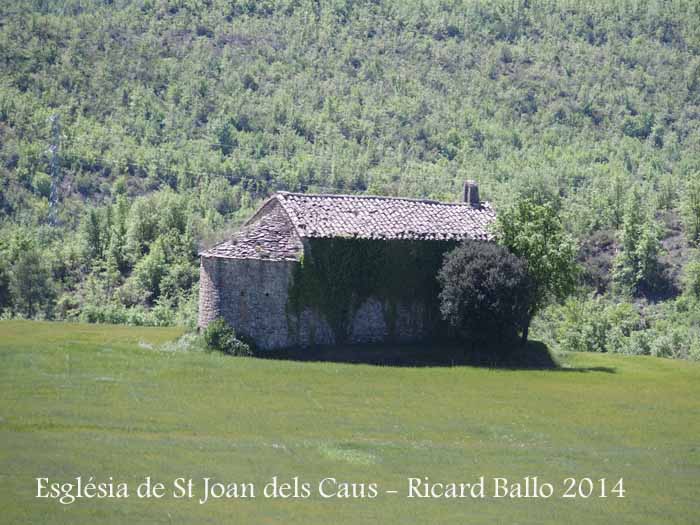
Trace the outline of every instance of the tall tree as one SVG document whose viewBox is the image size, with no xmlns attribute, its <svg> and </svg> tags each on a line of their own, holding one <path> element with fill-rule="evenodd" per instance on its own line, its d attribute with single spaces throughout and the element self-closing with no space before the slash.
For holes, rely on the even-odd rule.
<svg viewBox="0 0 700 525">
<path fill-rule="evenodd" d="M 685 190 L 682 202 L 681 209 L 689 241 L 697 246 L 700 245 L 700 172 L 696 172 L 689 180 Z"/>
<path fill-rule="evenodd" d="M 658 288 L 660 281 L 660 272 L 661 268 L 658 258 L 660 247 L 659 237 L 660 233 L 658 227 L 651 217 L 649 211 L 645 208 L 641 192 L 635 187 L 627 199 L 620 238 L 620 248 L 615 260 L 613 271 L 613 278 L 620 289 L 625 292 L 638 293 L 644 290 L 650 291 Z"/>
<path fill-rule="evenodd" d="M 534 282 L 534 298 L 530 306 L 529 319 L 550 302 L 554 300 L 563 300 L 574 290 L 578 273 L 576 261 L 576 245 L 572 238 L 566 233 L 558 216 L 550 204 L 538 204 L 530 200 L 526 199 L 499 214 L 496 225 L 496 236 L 499 242 L 506 247 L 516 256 L 525 258 L 528 263 L 528 271 Z M 524 327 L 522 336 L 523 342 L 527 341 L 529 330 L 529 321 Z"/>
<path fill-rule="evenodd" d="M 100 210 L 96 208 L 90 208 L 81 223 L 81 230 L 85 253 L 86 258 L 91 261 L 96 261 L 102 258 L 104 253 L 106 239 Z"/>
<path fill-rule="evenodd" d="M 16 252 L 9 274 L 9 289 L 14 310 L 29 318 L 33 318 L 42 315 L 50 316 L 54 298 L 54 289 L 51 282 L 51 275 L 43 254 L 32 240 L 27 240 Z"/>
</svg>

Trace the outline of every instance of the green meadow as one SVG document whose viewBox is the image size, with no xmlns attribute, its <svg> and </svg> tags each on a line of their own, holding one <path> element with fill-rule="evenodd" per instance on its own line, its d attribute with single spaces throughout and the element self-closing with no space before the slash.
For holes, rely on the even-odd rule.
<svg viewBox="0 0 700 525">
<path fill-rule="evenodd" d="M 0 519 L 4 523 L 411 523 L 697 523 L 700 512 L 700 363 L 602 354 L 570 354 L 558 357 L 559 370 L 499 370 L 471 367 L 396 367 L 229 357 L 198 351 L 183 351 L 168 343 L 182 334 L 179 329 L 0 321 Z M 485 476 L 487 497 L 493 491 L 489 479 L 503 476 L 514 482 L 531 475 L 556 487 L 552 498 L 407 499 L 408 477 L 428 477 L 431 482 L 473 482 Z M 79 499 L 67 506 L 51 498 L 36 499 L 38 476 L 65 483 L 78 476 L 129 483 L 128 499 Z M 623 477 L 625 496 L 561 498 L 565 478 L 607 479 L 608 489 Z M 319 480 L 329 477 L 348 482 L 378 484 L 378 496 L 370 499 L 321 498 L 316 491 Z M 169 488 L 175 478 L 194 479 L 194 499 L 174 499 L 169 491 L 163 499 L 138 499 L 133 490 L 147 476 Z M 199 501 L 204 477 L 227 483 L 252 482 L 258 490 L 255 498 Z M 260 489 L 275 476 L 282 482 L 297 478 L 313 487 L 309 499 L 265 499 Z"/>
</svg>

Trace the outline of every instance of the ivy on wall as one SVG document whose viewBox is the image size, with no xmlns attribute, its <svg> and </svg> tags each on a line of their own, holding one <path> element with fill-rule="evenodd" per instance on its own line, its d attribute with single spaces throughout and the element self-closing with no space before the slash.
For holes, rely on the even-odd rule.
<svg viewBox="0 0 700 525">
<path fill-rule="evenodd" d="M 438 315 L 438 286 L 436 275 L 442 263 L 444 253 L 455 246 L 455 242 L 439 241 L 396 241 L 334 238 L 334 239 L 310 239 L 305 248 L 305 254 L 295 271 L 289 292 L 288 312 L 297 317 L 308 307 L 325 317 L 332 329 L 337 342 L 347 341 L 351 322 L 358 308 L 370 297 L 375 297 L 383 303 L 385 320 L 393 337 L 395 330 L 398 305 L 418 301 L 426 305 L 426 315 L 435 320 Z"/>
</svg>

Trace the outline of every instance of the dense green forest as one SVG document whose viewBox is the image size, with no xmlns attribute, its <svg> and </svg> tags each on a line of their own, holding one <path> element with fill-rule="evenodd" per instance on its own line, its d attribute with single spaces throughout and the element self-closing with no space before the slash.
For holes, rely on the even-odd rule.
<svg viewBox="0 0 700 525">
<path fill-rule="evenodd" d="M 196 311 L 198 249 L 226 236 L 267 196 L 277 190 L 384 194 L 457 200 L 463 179 L 477 179 L 483 197 L 503 209 L 522 199 L 551 203 L 580 249 L 580 290 L 565 303 L 547 308 L 534 323 L 537 334 L 555 348 L 700 358 L 700 106 L 700 3 L 695 0 L 509 0 L 487 1 L 219 0 L 19 0 L 0 3 L 0 305 L 3 315 L 143 324 L 192 324 Z"/>
</svg>

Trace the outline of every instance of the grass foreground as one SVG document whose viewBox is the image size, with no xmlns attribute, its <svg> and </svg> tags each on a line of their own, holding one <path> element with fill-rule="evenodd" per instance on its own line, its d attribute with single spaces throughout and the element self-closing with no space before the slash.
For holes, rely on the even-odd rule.
<svg viewBox="0 0 700 525">
<path fill-rule="evenodd" d="M 690 362 L 596 354 L 572 354 L 561 357 L 562 370 L 499 370 L 471 367 L 396 367 L 229 357 L 202 352 L 184 352 L 161 345 L 180 336 L 180 330 L 4 320 L 0 325 L 0 515 L 3 523 L 441 523 L 696 523 L 700 512 L 700 364 Z M 485 476 L 488 496 L 492 477 L 504 477 L 515 483 L 530 475 L 555 486 L 552 498 L 407 499 L 407 477 L 428 477 L 431 482 L 473 482 Z M 76 476 L 129 484 L 128 499 L 79 499 L 67 506 L 51 498 L 37 499 L 37 476 L 70 483 Z M 565 478 L 624 479 L 625 498 L 562 498 Z M 378 496 L 371 499 L 321 498 L 317 492 L 317 482 L 328 477 L 350 482 L 378 484 Z M 199 504 L 205 477 L 225 483 L 252 482 L 258 491 L 252 499 L 218 499 Z M 281 481 L 310 482 L 313 492 L 309 498 L 264 499 L 261 488 L 275 476 Z M 147 476 L 169 489 L 162 499 L 138 499 L 133 489 Z M 194 479 L 194 499 L 171 498 L 172 481 L 181 477 Z"/>
</svg>

